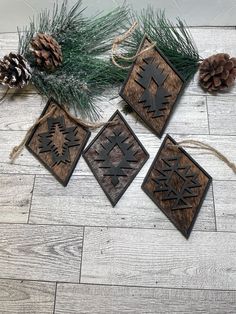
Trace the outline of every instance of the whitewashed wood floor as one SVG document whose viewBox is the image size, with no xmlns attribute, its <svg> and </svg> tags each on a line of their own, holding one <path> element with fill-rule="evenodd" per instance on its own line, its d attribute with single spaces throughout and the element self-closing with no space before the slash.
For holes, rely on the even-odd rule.
<svg viewBox="0 0 236 314">
<path fill-rule="evenodd" d="M 210 173 L 214 180 L 205 200 L 192 233 L 188 241 L 180 234 L 140 188 L 141 183 L 161 143 L 159 139 L 131 116 L 126 117 L 128 121 L 150 154 L 150 158 L 139 174 L 115 208 L 113 209 L 82 157 L 67 188 L 63 188 L 25 149 L 15 164 L 10 164 L 8 157 L 11 148 L 18 143 L 43 109 L 45 103 L 31 88 L 19 94 L 10 96 L 0 107 L 0 279 L 0 313 L 59 314 L 89 313 L 96 314 L 130 313 L 134 314 L 155 313 L 236 313 L 236 177 L 226 165 L 208 153 L 200 150 L 187 149 L 192 156 Z M 195 139 L 211 144 L 226 155 L 232 161 L 236 162 L 236 86 L 229 92 L 216 97 L 204 93 L 198 86 L 196 77 L 187 88 L 171 119 L 166 131 L 172 135 L 177 141 L 183 139 Z M 232 28 L 193 28 L 192 33 L 202 56 L 224 51 L 236 56 L 236 30 Z M 104 122 L 118 108 L 122 108 L 118 98 L 111 100 L 111 96 L 116 96 L 119 90 L 115 89 L 106 95 L 99 104 L 104 114 Z M 17 35 L 13 33 L 0 34 L 0 55 L 16 50 L 17 42 Z"/>
</svg>

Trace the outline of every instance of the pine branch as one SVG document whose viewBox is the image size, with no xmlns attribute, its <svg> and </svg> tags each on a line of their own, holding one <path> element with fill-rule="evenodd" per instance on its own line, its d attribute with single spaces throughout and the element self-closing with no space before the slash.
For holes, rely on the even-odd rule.
<svg viewBox="0 0 236 314">
<path fill-rule="evenodd" d="M 139 27 L 135 31 L 132 37 L 126 42 L 125 46 L 128 51 L 128 55 L 133 55 L 136 53 L 144 34 L 147 34 L 152 41 L 156 42 L 157 46 L 165 55 L 186 80 L 191 79 L 197 70 L 200 58 L 196 46 L 192 37 L 185 24 L 178 17 L 176 25 L 175 25 L 166 18 L 164 11 L 155 11 L 150 7 L 143 11 L 140 16 L 136 15 L 133 15 L 133 19 L 139 21 Z"/>
<path fill-rule="evenodd" d="M 80 9 L 81 4 L 81 0 L 79 0 L 69 11 L 67 7 L 67 0 L 64 0 L 60 8 L 56 3 L 52 13 L 47 10 L 43 11 L 38 17 L 32 20 L 29 26 L 25 28 L 23 32 L 19 32 L 19 53 L 23 54 L 30 63 L 34 70 L 32 77 L 32 81 L 39 92 L 49 97 L 53 96 L 57 101 L 65 103 L 69 106 L 73 107 L 75 111 L 85 117 L 96 119 L 98 116 L 98 111 L 94 103 L 93 98 L 112 85 L 122 82 L 126 74 L 126 72 L 115 67 L 110 61 L 107 54 L 111 48 L 112 41 L 119 31 L 121 33 L 128 19 L 128 11 L 126 7 L 118 8 L 107 14 L 85 19 L 82 14 L 84 9 Z M 30 43 L 37 32 L 47 33 L 53 36 L 62 47 L 63 63 L 56 71 L 52 73 L 42 72 L 34 66 L 34 59 L 29 49 Z"/>
</svg>

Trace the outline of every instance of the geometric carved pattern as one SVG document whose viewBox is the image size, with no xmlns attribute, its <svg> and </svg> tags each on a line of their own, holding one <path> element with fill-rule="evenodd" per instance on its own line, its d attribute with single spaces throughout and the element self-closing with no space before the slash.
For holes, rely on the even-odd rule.
<svg viewBox="0 0 236 314">
<path fill-rule="evenodd" d="M 183 78 L 159 49 L 155 46 L 150 48 L 153 44 L 145 35 L 138 52 L 143 51 L 134 61 L 127 78 L 120 92 L 120 95 L 127 103 L 155 133 L 157 136 L 161 137 L 169 119 L 172 111 L 184 87 L 185 82 Z"/>
<path fill-rule="evenodd" d="M 101 187 L 113 206 L 117 203 L 140 170 L 148 158 L 148 154 L 118 109 L 110 119 L 108 124 L 102 128 L 95 138 L 85 150 L 83 155 L 87 163 Z"/>
<path fill-rule="evenodd" d="M 164 192 L 162 199 L 164 201 L 169 200 L 173 200 L 175 201 L 171 210 L 176 210 L 190 208 L 193 206 L 188 202 L 189 198 L 197 197 L 199 192 L 195 192 L 197 187 L 202 187 L 197 180 L 197 174 L 192 172 L 190 165 L 179 166 L 180 156 L 176 156 L 171 158 L 163 159 L 164 167 L 160 170 L 155 168 L 159 175 L 156 178 L 152 179 L 156 185 L 154 193 Z M 179 180 L 178 184 L 176 184 L 175 180 Z"/>
<path fill-rule="evenodd" d="M 171 136 L 167 135 L 164 140 L 142 184 L 142 188 L 145 192 L 162 211 L 182 234 L 187 238 L 189 237 L 195 221 L 210 184 L 211 178 L 207 172 L 181 147 L 179 146 Z"/>
<path fill-rule="evenodd" d="M 135 145 L 132 143 L 126 143 L 128 136 L 123 135 L 121 130 L 118 129 L 113 131 L 113 135 L 106 137 L 108 141 L 104 144 L 100 143 L 101 147 L 100 151 L 97 152 L 99 156 L 94 160 L 103 162 L 99 168 L 105 168 L 106 170 L 103 176 L 110 176 L 112 184 L 115 186 L 119 183 L 119 176 L 128 176 L 124 169 L 133 169 L 131 163 L 136 162 L 135 154 L 137 154 L 137 151 L 134 152 L 132 148 Z M 121 153 L 121 157 L 118 163 L 114 163 L 111 158 L 111 153 L 117 146 Z"/>
<path fill-rule="evenodd" d="M 89 138 L 90 132 L 82 126 L 67 113 L 64 108 L 51 98 L 46 105 L 40 117 L 48 115 L 47 119 L 36 126 L 32 131 L 26 145 L 27 149 L 43 164 L 46 169 L 52 173 L 55 177 L 63 186 L 67 185 L 76 165 Z"/>
<path fill-rule="evenodd" d="M 70 157 L 69 147 L 80 146 L 79 139 L 76 137 L 78 132 L 77 127 L 72 127 L 66 128 L 65 124 L 65 120 L 63 116 L 60 116 L 55 118 L 51 117 L 47 119 L 48 132 L 43 133 L 39 134 L 39 145 L 40 153 L 51 152 L 53 162 L 52 167 L 61 163 L 70 163 L 71 160 Z M 56 138 L 63 137 L 62 141 L 57 141 L 60 143 L 56 143 Z"/>
<path fill-rule="evenodd" d="M 136 73 L 140 76 L 136 80 L 137 84 L 138 83 L 144 88 L 144 92 L 139 100 L 140 103 L 143 103 L 143 108 L 146 108 L 148 113 L 152 113 L 152 118 L 156 118 L 164 116 L 164 111 L 167 110 L 168 98 L 171 96 L 163 85 L 168 75 L 164 75 L 163 70 L 160 70 L 159 66 L 156 66 L 154 62 L 154 58 L 147 58 L 142 60 L 145 62 L 141 65 L 140 64 L 141 72 Z M 155 92 L 151 91 L 151 84 L 153 81 L 156 85 Z"/>
</svg>

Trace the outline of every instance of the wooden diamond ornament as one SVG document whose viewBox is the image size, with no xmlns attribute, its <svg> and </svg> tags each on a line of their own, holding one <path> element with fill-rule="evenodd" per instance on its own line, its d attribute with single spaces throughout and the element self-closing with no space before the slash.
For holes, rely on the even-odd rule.
<svg viewBox="0 0 236 314">
<path fill-rule="evenodd" d="M 161 137 L 169 119 L 172 111 L 184 87 L 184 80 L 174 67 L 157 47 L 148 48 L 153 45 L 146 35 L 142 42 L 138 52 L 145 50 L 145 52 L 141 53 L 136 59 L 120 92 L 120 95 L 155 133 L 157 136 Z"/>
<path fill-rule="evenodd" d="M 119 111 L 116 111 L 114 115 L 109 119 L 109 124 L 104 127 L 86 149 L 83 154 L 86 161 L 103 190 L 114 207 L 126 190 L 147 160 L 149 156 L 145 149 L 140 142 Z"/>
<path fill-rule="evenodd" d="M 27 149 L 49 170 L 62 185 L 66 186 L 81 155 L 83 149 L 87 142 L 91 133 L 70 116 L 67 113 L 64 108 L 57 103 L 52 99 L 50 99 L 43 111 L 41 117 L 50 114 L 45 121 L 34 128 L 26 144 Z"/>
<path fill-rule="evenodd" d="M 142 188 L 145 192 L 170 220 L 181 233 L 188 239 L 195 221 L 210 184 L 211 178 L 207 172 L 181 147 L 167 134 L 154 160 L 142 185 Z"/>
</svg>

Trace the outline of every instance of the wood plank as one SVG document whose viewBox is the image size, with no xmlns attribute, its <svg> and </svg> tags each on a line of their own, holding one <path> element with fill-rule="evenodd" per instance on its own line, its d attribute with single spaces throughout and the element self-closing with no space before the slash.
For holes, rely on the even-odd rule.
<svg viewBox="0 0 236 314">
<path fill-rule="evenodd" d="M 188 241 L 177 231 L 169 230 L 170 231 L 110 228 L 98 228 L 86 227 L 85 230 L 83 254 L 83 260 L 81 276 L 81 283 L 128 285 L 173 288 L 211 289 L 232 290 L 236 290 L 236 233 L 200 232 L 196 231 L 192 233 Z"/>
<path fill-rule="evenodd" d="M 33 314 L 52 314 L 54 305 L 55 285 L 54 283 L 31 282 L 29 281 L 7 280 L 0 280 L 0 308 L 2 314 L 24 314 L 28 313 Z"/>
<path fill-rule="evenodd" d="M 232 135 L 236 135 L 236 98 L 235 96 L 225 97 L 221 96 L 221 97 L 208 96 L 207 99 L 208 111 L 209 115 L 210 133 L 213 134 Z"/>
<path fill-rule="evenodd" d="M 229 54 L 233 57 L 236 55 L 236 47 L 235 43 L 236 37 L 235 31 L 232 29 L 210 28 L 191 28 L 190 30 L 195 42 L 201 58 L 206 58 L 216 53 L 225 52 Z M 186 90 L 185 95 L 189 94 L 200 95 L 209 95 L 209 93 L 204 92 L 201 88 L 198 83 L 198 73 L 196 73 L 195 77 L 190 83 Z M 224 92 L 218 93 L 224 97 L 230 95 L 236 95 L 236 84 L 229 90 Z"/>
<path fill-rule="evenodd" d="M 93 176 L 74 176 L 66 189 L 57 185 L 53 177 L 46 177 L 36 177 L 34 193 L 31 208 L 30 223 L 37 224 L 54 224 L 106 226 L 146 228 L 169 229 L 175 229 L 174 227 L 166 217 L 156 206 L 145 193 L 141 190 L 142 178 L 136 178 L 116 206 L 112 208 L 104 193 Z M 212 189 L 210 188 L 202 207 L 193 230 L 204 230 L 211 231 L 215 230 L 215 222 Z"/>
<path fill-rule="evenodd" d="M 18 49 L 18 35 L 15 31 L 15 33 L 0 33 L 0 58 L 1 58 L 6 54 L 12 52 L 16 53 Z"/>
<path fill-rule="evenodd" d="M 40 95 L 22 94 L 18 94 L 9 97 L 1 104 L 0 130 L 28 130 L 41 113 L 46 103 Z M 206 100 L 204 96 L 186 96 L 181 98 L 174 112 L 168 125 L 167 132 L 186 134 L 208 134 L 208 123 L 206 105 Z M 116 90 L 110 90 L 103 94 L 105 99 L 96 102 L 97 106 L 101 109 L 102 115 L 102 121 L 107 121 L 110 117 L 117 109 L 122 110 L 124 102 L 120 102 L 119 98 L 109 100 L 111 97 L 116 95 Z M 144 133 L 148 133 L 153 132 L 140 120 L 137 122 L 137 115 L 125 115 L 125 118 L 135 132 Z M 12 112 L 17 112 L 17 115 L 12 115 Z"/>
<path fill-rule="evenodd" d="M 225 291 L 170 289 L 147 288 L 129 287 L 107 286 L 66 284 L 58 284 L 55 314 L 78 314 L 80 313 L 87 314 L 91 313 L 96 314 L 102 314 L 106 313 L 113 314 L 118 313 L 141 314 L 146 313 L 150 314 L 163 313 L 173 313 L 190 314 L 194 313 L 217 314 L 235 313 L 236 309 L 236 291 Z"/>
<path fill-rule="evenodd" d="M 211 153 L 207 151 L 197 148 L 198 149 L 188 148 L 184 147 L 189 154 L 211 175 L 213 179 L 218 180 L 235 180 L 235 173 L 223 162 Z M 178 142 L 182 140 L 186 140 L 190 139 L 199 141 L 210 145 L 215 148 L 227 157 L 231 162 L 236 163 L 236 136 L 217 136 L 212 135 L 208 136 L 202 135 L 183 135 L 185 136 L 174 134 L 176 135 L 171 136 Z"/>
<path fill-rule="evenodd" d="M 0 194 L 0 223 L 27 223 L 30 205 L 34 180 L 34 175 L 4 175 L 4 174 L 0 176 L 0 187 L 1 185 Z"/>
<path fill-rule="evenodd" d="M 38 118 L 42 111 L 46 103 L 40 95 L 23 94 L 17 95 L 11 95 L 5 99 L 5 100 L 1 105 L 0 128 L 0 130 L 28 130 Z M 12 114 L 16 112 L 18 114 Z"/>
<path fill-rule="evenodd" d="M 228 182 L 224 181 L 220 182 L 221 181 L 215 181 L 213 187 L 214 185 L 214 192 L 215 206 L 216 216 L 217 230 L 222 231 L 227 231 L 227 232 L 231 231 L 236 232 L 236 192 L 235 194 L 236 188 L 236 181 Z"/>
<path fill-rule="evenodd" d="M 0 131 L 0 138 L 1 158 L 0 163 L 0 173 L 33 174 L 48 174 L 47 170 L 28 152 L 24 150 L 19 158 L 15 162 L 14 164 L 10 163 L 9 156 L 10 151 L 14 146 L 19 144 L 25 135 L 25 131 Z M 235 175 L 229 167 L 216 157 L 208 152 L 201 149 L 192 149 L 186 148 L 186 150 L 215 180 L 235 180 Z M 236 151 L 236 136 L 197 135 L 193 135 L 169 134 L 177 141 L 192 139 L 207 143 L 214 147 L 224 154 L 233 162 L 235 162 Z M 146 134 L 138 134 L 135 132 L 142 143 L 150 155 L 149 159 L 142 169 L 138 176 L 140 177 L 144 177 L 163 140 L 160 140 L 154 135 L 150 133 Z M 74 171 L 74 175 L 91 175 L 91 172 L 82 157 Z M 97 131 L 91 134 L 91 141 L 96 134 Z"/>
<path fill-rule="evenodd" d="M 54 281 L 79 282 L 80 270 L 81 252 L 83 233 L 83 228 L 76 227 L 46 226 L 14 225 L 9 224 L 7 225 L 2 224 L 0 227 L 0 261 L 1 277 L 12 279 L 20 279 Z"/>
</svg>

